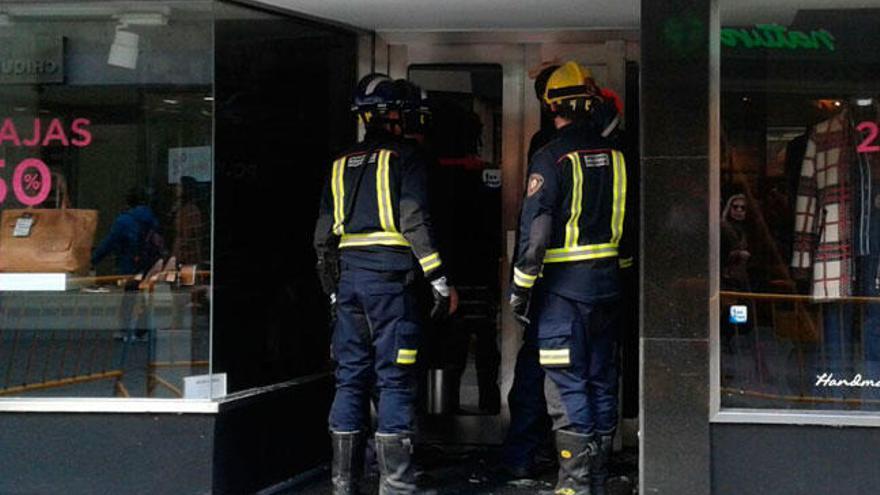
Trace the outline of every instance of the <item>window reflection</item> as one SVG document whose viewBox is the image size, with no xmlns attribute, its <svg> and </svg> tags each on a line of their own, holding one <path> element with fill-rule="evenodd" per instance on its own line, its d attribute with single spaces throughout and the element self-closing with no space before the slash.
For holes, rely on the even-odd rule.
<svg viewBox="0 0 880 495">
<path fill-rule="evenodd" d="M 740 35 L 735 43 L 725 43 L 722 50 L 722 136 L 720 246 L 721 321 L 720 325 L 722 406 L 777 409 L 877 410 L 880 406 L 880 178 L 880 146 L 875 141 L 880 113 L 876 55 L 864 56 L 867 47 L 880 47 L 877 31 L 880 9 L 840 10 L 801 10 L 772 32 L 817 33 L 832 43 L 749 43 Z M 750 30 L 748 25 L 770 25 L 728 5 L 728 15 L 722 18 L 729 39 L 737 33 L 767 34 L 767 28 Z"/>
<path fill-rule="evenodd" d="M 4 6 L 9 21 L 0 26 L 3 64 L 0 68 L 0 365 L 0 396 L 150 397 L 177 398 L 186 396 L 184 377 L 208 373 L 211 189 L 213 103 L 204 98 L 212 96 L 212 15 L 210 2 L 144 2 L 137 15 L 127 14 L 125 2 L 105 2 L 82 15 L 75 15 L 80 5 L 73 1 L 57 13 L 22 2 Z"/>
</svg>

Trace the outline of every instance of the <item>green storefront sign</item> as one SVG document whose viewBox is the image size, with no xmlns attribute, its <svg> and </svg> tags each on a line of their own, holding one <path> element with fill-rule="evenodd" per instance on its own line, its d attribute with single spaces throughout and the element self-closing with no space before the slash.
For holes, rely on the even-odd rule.
<svg viewBox="0 0 880 495">
<path fill-rule="evenodd" d="M 801 31 L 790 30 L 786 27 L 776 24 L 759 24 L 752 28 L 722 28 L 720 38 L 723 46 L 734 48 L 768 49 L 809 50 L 820 50 L 835 51 L 835 39 L 833 35 L 824 29 L 815 30 L 808 33 Z"/>
</svg>

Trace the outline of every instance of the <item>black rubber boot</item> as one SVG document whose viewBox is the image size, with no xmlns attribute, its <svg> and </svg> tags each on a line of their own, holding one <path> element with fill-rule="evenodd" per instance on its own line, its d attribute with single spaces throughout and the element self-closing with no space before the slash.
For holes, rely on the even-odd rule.
<svg viewBox="0 0 880 495">
<path fill-rule="evenodd" d="M 558 481 L 554 493 L 558 495 L 591 495 L 590 486 L 590 466 L 591 458 L 598 448 L 594 436 L 562 430 L 558 430 L 555 434 L 559 465 Z"/>
<path fill-rule="evenodd" d="M 613 433 L 608 435 L 600 435 L 597 444 L 598 447 L 590 462 L 591 466 L 590 479 L 590 483 L 592 492 L 591 495 L 605 495 L 605 485 L 609 474 L 608 465 L 612 450 L 613 440 Z"/>
<path fill-rule="evenodd" d="M 409 495 L 413 494 L 426 495 L 435 495 L 436 491 L 418 489 L 415 480 L 415 475 L 411 459 L 413 450 L 413 444 L 411 436 L 406 434 L 386 434 L 376 433 L 375 438 L 380 474 L 379 495 Z"/>
<path fill-rule="evenodd" d="M 355 495 L 359 494 L 358 485 L 363 467 L 364 443 L 364 438 L 360 431 L 355 432 L 331 432 L 333 452 L 332 467 L 332 475 L 333 495 Z"/>
<path fill-rule="evenodd" d="M 377 433 L 375 437 L 377 454 L 380 473 L 380 495 L 408 495 L 416 493 L 415 479 L 411 462 L 412 448 L 413 450 L 412 439 L 406 434 L 381 434 Z"/>
</svg>

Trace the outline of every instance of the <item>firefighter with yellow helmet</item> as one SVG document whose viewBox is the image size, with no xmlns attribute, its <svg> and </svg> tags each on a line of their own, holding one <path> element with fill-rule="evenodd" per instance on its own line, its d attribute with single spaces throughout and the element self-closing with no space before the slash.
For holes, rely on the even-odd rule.
<svg viewBox="0 0 880 495">
<path fill-rule="evenodd" d="M 540 363 L 547 375 L 545 394 L 553 426 L 560 470 L 555 493 L 561 495 L 604 495 L 608 459 L 617 422 L 618 371 L 617 344 L 620 293 L 618 249 L 622 234 L 627 187 L 624 155 L 604 136 L 602 120 L 593 115 L 607 103 L 582 66 L 569 61 L 555 70 L 548 80 L 543 97 L 552 112 L 557 132 L 553 140 L 536 152 L 530 163 L 519 228 L 519 243 L 513 269 L 513 281 L 510 301 L 514 317 L 524 325 L 533 325 L 537 331 Z"/>
</svg>

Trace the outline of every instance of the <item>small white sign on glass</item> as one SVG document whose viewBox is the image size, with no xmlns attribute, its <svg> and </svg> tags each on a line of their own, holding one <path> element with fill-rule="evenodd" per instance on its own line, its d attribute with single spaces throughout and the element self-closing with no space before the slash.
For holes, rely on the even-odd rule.
<svg viewBox="0 0 880 495">
<path fill-rule="evenodd" d="M 215 373 L 217 374 L 196 375 L 184 377 L 184 399 L 214 399 L 224 397 L 227 393 L 227 373 Z"/>
<path fill-rule="evenodd" d="M 168 181 L 172 184 L 179 184 L 182 176 L 188 176 L 199 182 L 209 182 L 211 178 L 212 146 L 200 146 L 198 147 L 190 147 L 170 148 L 168 152 Z"/>
</svg>

